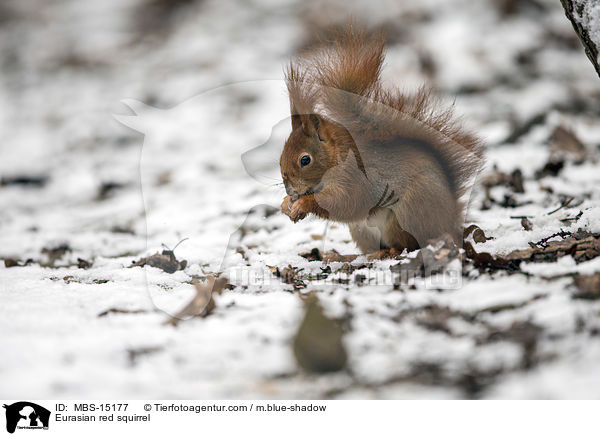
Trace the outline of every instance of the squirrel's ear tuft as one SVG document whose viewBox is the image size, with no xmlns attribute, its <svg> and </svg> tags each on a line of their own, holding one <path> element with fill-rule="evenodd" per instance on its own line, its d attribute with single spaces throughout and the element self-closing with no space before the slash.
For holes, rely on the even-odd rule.
<svg viewBox="0 0 600 436">
<path fill-rule="evenodd" d="M 317 115 L 312 114 L 308 115 L 304 115 L 300 116 L 302 125 L 303 132 L 308 136 L 314 136 L 318 134 L 319 124 L 320 126 L 320 121 Z"/>
<path fill-rule="evenodd" d="M 320 125 L 320 120 L 318 116 L 314 114 L 312 114 L 308 116 L 310 122 L 316 131 L 318 132 Z"/>
<path fill-rule="evenodd" d="M 292 108 L 292 117 L 291 115 L 292 130 L 296 130 L 298 128 L 302 128 L 302 130 L 306 136 L 312 136 L 317 135 L 319 130 L 320 124 L 320 120 L 318 116 L 314 114 L 306 115 L 308 114 L 299 114 L 295 113 L 294 108 Z"/>
<path fill-rule="evenodd" d="M 303 120 L 304 116 L 300 114 L 300 113 L 295 104 L 292 101 L 291 106 L 291 114 L 292 130 L 295 130 L 301 126 L 304 131 L 304 122 Z"/>
<path fill-rule="evenodd" d="M 293 131 L 302 126 L 302 123 L 301 116 L 296 114 L 292 114 L 291 118 L 292 128 Z"/>
</svg>

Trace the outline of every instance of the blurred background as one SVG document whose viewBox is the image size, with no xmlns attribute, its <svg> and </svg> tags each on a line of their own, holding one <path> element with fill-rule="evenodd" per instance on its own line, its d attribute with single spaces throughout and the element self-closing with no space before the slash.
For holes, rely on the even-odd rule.
<svg viewBox="0 0 600 436">
<path fill-rule="evenodd" d="M 381 31 L 386 36 L 388 52 L 383 79 L 407 90 L 426 83 L 457 104 L 468 125 L 484 135 L 489 147 L 506 140 L 512 141 L 542 122 L 554 112 L 597 116 L 599 91 L 595 74 L 557 0 L 449 0 L 354 2 L 332 0 L 308 2 L 293 1 L 119 0 L 98 2 L 58 0 L 40 2 L 7 0 L 0 7 L 1 98 L 0 119 L 0 169 L 5 185 L 14 182 L 46 183 L 60 195 L 44 207 L 44 214 L 59 206 L 56 199 L 82 201 L 94 194 L 101 196 L 136 184 L 135 159 L 141 137 L 112 120 L 111 113 L 128 113 L 118 101 L 128 97 L 165 110 L 216 86 L 248 80 L 281 79 L 283 66 L 295 55 L 353 19 L 373 32 Z M 244 95 L 235 103 L 252 107 L 252 96 Z M 20 206 L 30 212 L 27 201 Z"/>
<path fill-rule="evenodd" d="M 285 111 L 285 93 L 262 95 L 264 88 L 225 87 L 218 104 L 191 104 L 185 112 L 185 123 L 213 131 L 205 138 L 174 127 L 161 131 L 161 145 L 144 151 L 155 191 L 154 203 L 144 202 L 140 194 L 140 157 L 145 135 L 118 122 L 112 115 L 133 115 L 122 99 L 144 102 L 141 112 L 176 110 L 192 98 L 218 87 L 248 81 L 281 80 L 288 60 L 344 26 L 352 18 L 371 32 L 383 32 L 388 44 L 383 80 L 409 91 L 423 84 L 431 86 L 448 102 L 454 102 L 466 125 L 484 138 L 488 156 L 487 171 L 520 169 L 527 180 L 546 163 L 555 128 L 565 125 L 594 154 L 600 144 L 600 82 L 558 0 L 426 0 L 416 1 L 184 0 L 2 0 L 0 10 L 0 257 L 31 266 L 0 270 L 4 292 L 3 319 L 5 356 L 0 365 L 5 396 L 47 397 L 89 395 L 237 397 L 241 396 L 454 397 L 544 397 L 585 396 L 600 380 L 585 378 L 600 352 L 586 342 L 568 341 L 582 309 L 560 301 L 538 321 L 566 339 L 560 347 L 550 342 L 543 348 L 567 357 L 549 373 L 522 373 L 521 352 L 531 352 L 530 343 L 512 330 L 491 346 L 476 339 L 483 326 L 467 325 L 450 341 L 442 333 L 406 326 L 401 319 L 380 321 L 400 296 L 364 289 L 357 294 L 354 330 L 347 338 L 356 384 L 338 376 L 319 381 L 297 378 L 288 343 L 301 317 L 301 302 L 289 293 L 287 284 L 231 292 L 218 307 L 234 309 L 175 331 L 165 329 L 147 296 L 146 283 L 160 293 L 185 287 L 190 296 L 190 278 L 219 270 L 223 253 L 210 245 L 227 241 L 242 225 L 246 250 L 238 259 L 264 267 L 294 263 L 310 270 L 298 250 L 313 248 L 324 223 L 311 221 L 294 227 L 278 213 L 266 220 L 244 221 L 252 205 L 266 204 L 276 208 L 284 193 L 281 187 L 248 183 L 240 155 L 268 140 L 271 129 Z M 558 193 L 576 192 L 597 206 L 595 161 L 571 170 L 568 180 L 555 180 L 556 197 L 536 187 L 528 210 L 475 211 L 470 217 L 486 230 L 499 230 L 489 248 L 492 252 L 522 247 L 531 237 L 520 233 L 503 247 L 501 238 L 523 229 L 508 214 L 542 214 L 558 202 Z M 176 254 L 189 262 L 186 272 L 141 275 L 130 263 L 188 237 Z M 472 290 L 493 288 L 509 300 L 549 290 L 545 283 L 512 278 L 503 284 L 491 281 L 469 288 L 458 301 L 476 301 Z M 525 311 L 486 320 L 500 329 L 536 317 Z M 341 252 L 355 251 L 345 230 L 332 228 L 329 244 Z M 323 293 L 332 314 L 344 312 L 343 294 Z M 577 365 L 568 360 L 574 343 L 587 353 Z M 211 113 L 227 113 L 228 124 L 211 125 Z M 438 297 L 434 291 L 406 304 L 424 305 Z M 41 387 L 30 375 L 43 373 L 49 383 Z M 540 226 L 537 240 L 559 229 Z M 271 152 L 269 164 L 277 176 L 277 154 Z M 560 381 L 583 376 L 567 390 Z M 523 288 L 525 294 L 505 296 L 502 291 Z M 585 212 L 580 223 L 593 223 L 591 212 Z M 482 390 L 498 380 L 497 390 Z M 274 115 L 267 120 L 260 117 L 271 109 Z M 189 350 L 190 342 L 207 348 Z M 277 138 L 281 146 L 288 125 Z M 410 387 L 393 385 L 409 379 Z M 497 212 L 506 220 L 499 226 Z"/>
</svg>

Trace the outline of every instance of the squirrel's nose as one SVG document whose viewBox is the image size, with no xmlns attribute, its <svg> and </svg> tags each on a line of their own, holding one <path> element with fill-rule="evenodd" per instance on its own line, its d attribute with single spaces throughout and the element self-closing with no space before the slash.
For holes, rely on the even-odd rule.
<svg viewBox="0 0 600 436">
<path fill-rule="evenodd" d="M 287 195 L 289 195 L 293 203 L 295 201 L 299 198 L 299 195 L 297 191 L 293 189 L 292 189 L 286 184 L 285 188 L 286 190 Z"/>
<path fill-rule="evenodd" d="M 288 186 L 286 186 L 286 193 L 291 197 L 298 197 L 298 195 L 299 195 L 297 191 L 293 189 Z"/>
<path fill-rule="evenodd" d="M 289 183 L 287 179 L 284 178 L 283 182 L 284 184 L 285 190 L 287 195 L 292 196 L 292 195 L 297 192 L 291 188 Z"/>
</svg>

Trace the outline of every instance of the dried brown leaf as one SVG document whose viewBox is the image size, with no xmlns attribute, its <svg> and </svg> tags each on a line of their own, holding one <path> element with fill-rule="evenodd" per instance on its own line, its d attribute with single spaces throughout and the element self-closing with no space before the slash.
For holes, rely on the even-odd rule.
<svg viewBox="0 0 600 436">
<path fill-rule="evenodd" d="M 196 294 L 188 304 L 174 316 L 165 321 L 165 324 L 176 325 L 182 320 L 192 317 L 206 317 L 215 309 L 216 305 L 213 297 L 214 293 L 221 294 L 223 289 L 228 285 L 226 278 L 216 278 L 210 275 L 202 284 L 196 280 L 192 281 L 196 291 Z"/>
<path fill-rule="evenodd" d="M 166 272 L 171 274 L 179 270 L 183 270 L 187 265 L 187 260 L 178 261 L 172 250 L 163 250 L 162 253 L 155 253 L 155 254 L 141 259 L 132 263 L 131 267 L 135 267 L 139 266 L 142 267 L 146 265 L 161 269 Z"/>
<path fill-rule="evenodd" d="M 578 275 L 574 277 L 574 283 L 577 288 L 579 292 L 575 293 L 572 298 L 595 300 L 600 298 L 600 272 L 592 275 Z"/>
</svg>

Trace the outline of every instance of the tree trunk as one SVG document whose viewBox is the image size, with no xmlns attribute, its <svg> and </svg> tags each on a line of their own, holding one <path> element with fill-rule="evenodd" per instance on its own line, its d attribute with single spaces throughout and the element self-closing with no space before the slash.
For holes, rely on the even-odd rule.
<svg viewBox="0 0 600 436">
<path fill-rule="evenodd" d="M 594 8 L 600 8 L 600 6 L 593 0 L 561 0 L 566 15 L 571 22 L 575 31 L 584 45 L 586 54 L 592 63 L 600 78 L 600 63 L 599 59 L 600 45 L 600 12 L 597 10 L 595 11 L 596 19 L 591 14 Z"/>
</svg>

